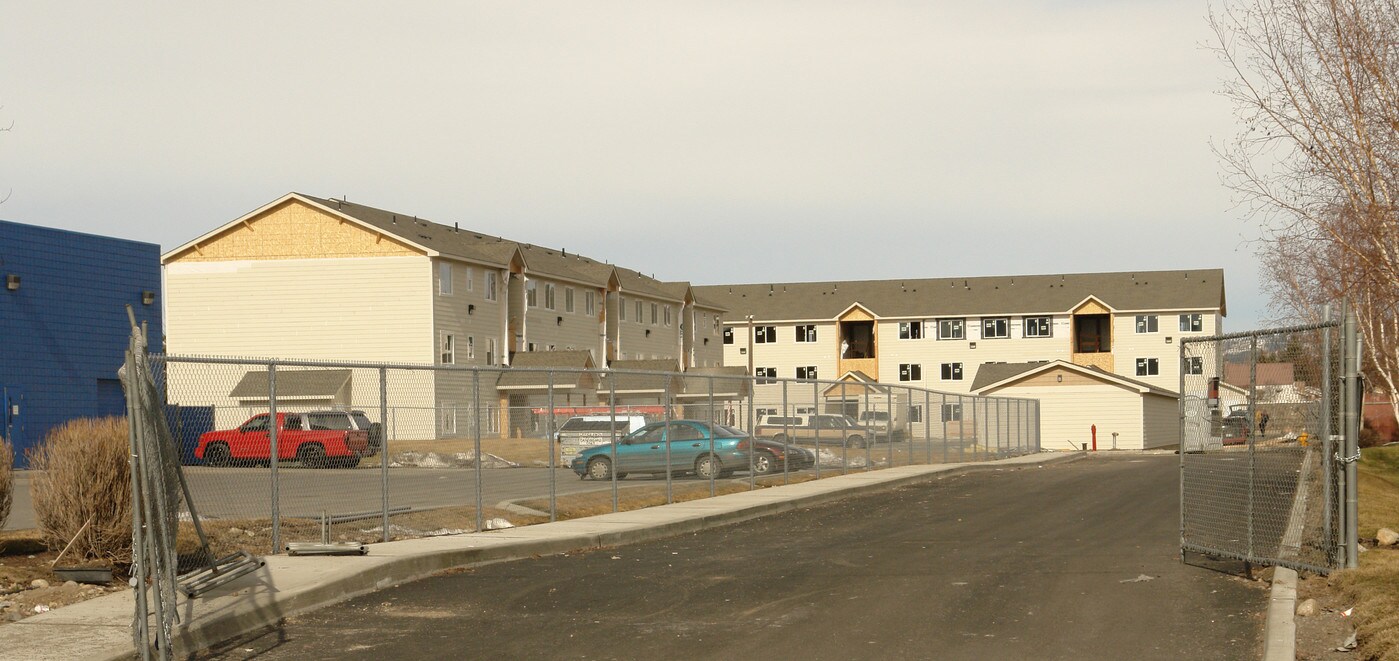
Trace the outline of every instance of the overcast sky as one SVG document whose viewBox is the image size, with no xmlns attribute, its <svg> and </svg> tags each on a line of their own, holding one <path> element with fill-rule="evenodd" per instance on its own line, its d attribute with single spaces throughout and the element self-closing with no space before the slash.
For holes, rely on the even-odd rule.
<svg viewBox="0 0 1399 661">
<path fill-rule="evenodd" d="M 1182 0 L 938 2 L 595 2 L 289 3 L 244 1 L 224 3 L 6 2 L 0 34 L 0 126 L 14 124 L 0 139 L 0 219 L 155 242 L 169 250 L 290 191 L 336 197 L 587 255 L 671 279 L 699 284 L 1213 268 L 1226 269 L 1230 331 L 1256 327 L 1267 314 L 1250 239 L 1258 233 L 1222 186 L 1210 144 L 1235 132 L 1230 105 L 1216 93 L 1226 72 L 1202 46 L 1209 38 L 1205 3 Z"/>
</svg>

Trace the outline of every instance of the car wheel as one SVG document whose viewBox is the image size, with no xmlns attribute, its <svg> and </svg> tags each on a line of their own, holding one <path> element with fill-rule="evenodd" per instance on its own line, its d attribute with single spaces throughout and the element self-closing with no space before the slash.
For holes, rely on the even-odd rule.
<svg viewBox="0 0 1399 661">
<path fill-rule="evenodd" d="M 231 464 L 231 455 L 228 446 L 222 443 L 216 443 L 206 447 L 203 460 L 204 465 L 214 467 L 222 467 Z"/>
<path fill-rule="evenodd" d="M 706 455 L 697 459 L 695 466 L 695 472 L 697 476 L 703 479 L 713 479 L 718 477 L 722 471 L 722 466 L 718 458 L 712 455 Z"/>
<path fill-rule="evenodd" d="M 847 446 L 855 448 L 861 448 L 866 446 L 865 440 L 859 435 L 849 436 L 847 440 Z"/>
<path fill-rule="evenodd" d="M 589 461 L 587 465 L 587 473 L 590 478 L 596 480 L 606 480 L 610 479 L 612 473 L 610 460 L 599 457 Z"/>
<path fill-rule="evenodd" d="M 753 472 L 758 475 L 765 475 L 774 472 L 775 468 L 776 459 L 770 452 L 764 451 L 760 451 L 754 456 L 753 463 Z"/>
<path fill-rule="evenodd" d="M 313 468 L 322 468 L 327 466 L 328 464 L 324 447 L 315 443 L 308 443 L 298 448 L 297 453 L 297 459 L 304 467 Z"/>
</svg>

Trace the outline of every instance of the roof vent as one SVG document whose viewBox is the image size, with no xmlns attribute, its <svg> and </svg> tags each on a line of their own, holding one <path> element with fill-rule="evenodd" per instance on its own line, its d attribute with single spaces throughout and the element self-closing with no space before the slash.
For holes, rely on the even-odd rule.
<svg viewBox="0 0 1399 661">
<path fill-rule="evenodd" d="M 454 222 L 454 232 L 459 232 L 459 226 L 457 222 Z"/>
<path fill-rule="evenodd" d="M 392 224 L 396 224 L 397 222 L 396 218 L 396 214 L 391 216 L 391 222 Z"/>
</svg>

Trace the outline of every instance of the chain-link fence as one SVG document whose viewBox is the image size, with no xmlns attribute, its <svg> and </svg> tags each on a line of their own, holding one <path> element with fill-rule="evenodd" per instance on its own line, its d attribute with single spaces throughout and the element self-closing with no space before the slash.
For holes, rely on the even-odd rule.
<svg viewBox="0 0 1399 661">
<path fill-rule="evenodd" d="M 1315 325 L 1181 340 L 1181 549 L 1213 556 L 1322 572 L 1344 565 L 1347 555 L 1344 536 L 1343 485 L 1343 401 L 1345 356 L 1358 353 L 1358 346 L 1345 347 L 1340 321 Z"/>
<path fill-rule="evenodd" d="M 740 369 L 708 368 L 683 373 L 580 369 L 483 368 L 152 356 L 152 369 L 199 514 L 216 551 L 278 552 L 292 541 L 371 542 L 517 526 L 668 503 L 891 466 L 980 461 L 1039 451 L 1039 417 L 1037 401 L 946 393 L 880 383 L 751 378 Z"/>
</svg>

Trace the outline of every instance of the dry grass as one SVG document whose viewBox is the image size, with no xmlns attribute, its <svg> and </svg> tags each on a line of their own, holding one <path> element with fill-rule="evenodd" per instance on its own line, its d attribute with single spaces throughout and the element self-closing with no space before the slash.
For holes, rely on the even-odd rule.
<svg viewBox="0 0 1399 661">
<path fill-rule="evenodd" d="M 1360 568 L 1334 573 L 1333 582 L 1353 604 L 1360 645 L 1356 658 L 1384 661 L 1399 661 L 1399 548 L 1376 548 L 1360 556 Z M 1379 527 L 1399 529 L 1399 447 L 1365 449 L 1359 468 L 1359 534 L 1361 538 L 1373 538 Z"/>
<path fill-rule="evenodd" d="M 2 437 L 0 437 L 0 529 L 4 526 L 11 511 L 13 486 L 13 465 L 14 461 L 13 450 L 9 443 Z"/>
<path fill-rule="evenodd" d="M 558 452 L 558 446 L 543 439 L 533 438 L 515 438 L 511 439 L 483 438 L 481 442 L 482 453 L 494 455 L 524 466 L 548 465 L 550 452 Z M 395 440 L 389 442 L 389 453 L 395 455 L 402 452 L 411 451 L 423 453 L 432 452 L 444 454 L 475 452 L 475 440 L 470 438 L 456 438 L 436 440 Z M 383 454 L 365 458 L 361 465 L 368 466 L 379 466 Z"/>
<path fill-rule="evenodd" d="M 604 488 L 598 491 L 556 497 L 557 519 L 564 520 L 613 513 L 611 488 Z M 667 504 L 664 480 L 657 480 L 648 482 L 620 480 L 618 494 L 618 511 L 630 511 Z M 710 486 L 708 481 L 698 480 L 678 480 L 672 482 L 672 502 L 686 502 L 710 497 Z M 750 490 L 746 479 L 718 481 L 715 486 L 715 495 L 726 495 Z M 783 474 L 776 474 L 755 479 L 755 488 L 761 488 L 784 485 Z M 547 498 L 519 501 L 520 505 L 543 512 L 549 511 L 549 502 Z M 816 479 L 814 474 L 807 472 L 788 475 L 788 483 L 795 484 Z"/>
<path fill-rule="evenodd" d="M 40 445 L 28 451 L 28 460 L 34 472 L 31 492 L 37 523 L 49 548 L 62 549 L 72 540 L 66 559 L 128 565 L 131 559 L 131 488 L 128 458 L 129 444 L 125 418 L 110 417 L 99 419 L 76 419 L 52 430 Z"/>
</svg>

